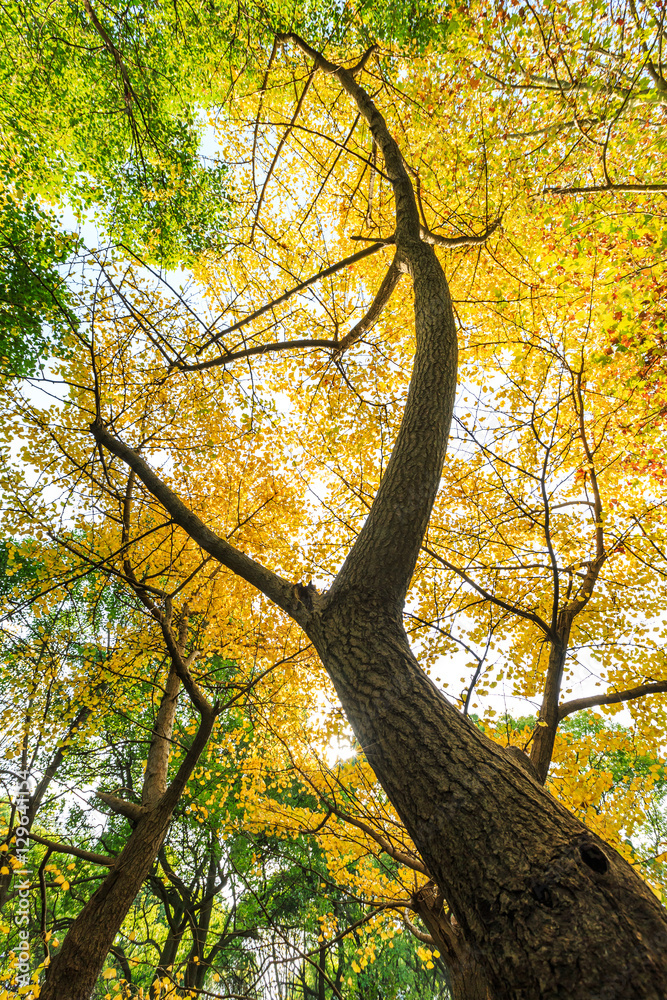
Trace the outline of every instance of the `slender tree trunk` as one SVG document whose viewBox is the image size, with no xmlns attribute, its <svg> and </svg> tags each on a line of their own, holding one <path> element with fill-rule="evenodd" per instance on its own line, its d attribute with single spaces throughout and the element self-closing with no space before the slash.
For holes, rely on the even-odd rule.
<svg viewBox="0 0 667 1000">
<path fill-rule="evenodd" d="M 351 592 L 324 603 L 309 632 L 334 683 L 343 706 L 374 771 L 401 817 L 451 910 L 495 1000 L 664 1000 L 667 981 L 667 920 L 658 900 L 620 855 L 593 834 L 447 702 L 417 665 L 399 617 L 388 612 L 383 603 L 372 604 L 366 594 Z"/>
<path fill-rule="evenodd" d="M 46 980 L 40 992 L 40 1000 L 89 1000 L 108 953 L 127 913 L 154 863 L 169 827 L 173 811 L 208 739 L 215 719 L 215 714 L 210 710 L 202 719 L 192 744 L 167 790 L 157 805 L 142 814 L 125 847 L 103 883 L 85 905 L 70 928 L 57 955 L 48 970 Z"/>
<path fill-rule="evenodd" d="M 141 819 L 107 878 L 89 900 L 70 928 L 60 951 L 49 970 L 40 994 L 40 1000 L 88 1000 L 92 992 L 105 960 L 123 920 L 151 869 L 168 828 L 172 810 L 158 807 Z"/>
<path fill-rule="evenodd" d="M 530 757 L 542 784 L 546 781 L 552 757 L 559 721 L 559 702 L 563 673 L 567 656 L 571 622 L 567 619 L 560 627 L 557 641 L 552 641 L 550 645 L 546 680 L 541 708 L 536 729 L 533 738 Z"/>
<path fill-rule="evenodd" d="M 204 903 L 197 916 L 192 922 L 193 928 L 193 942 L 183 982 L 184 989 L 202 988 L 209 970 L 204 960 L 204 953 L 208 937 L 213 904 L 213 897 Z"/>
<path fill-rule="evenodd" d="M 68 729 L 65 742 L 57 749 L 47 767 L 42 778 L 30 797 L 27 812 L 27 824 L 23 824 L 30 833 L 34 820 L 43 798 L 65 757 L 67 742 L 72 736 L 88 719 L 91 713 L 90 706 L 84 706 L 78 712 Z M 10 887 L 14 876 L 11 869 L 7 875 L 0 874 L 0 912 L 1 912 L 9 896 Z M 10 847 L 10 853 L 5 854 L 5 859 L 14 856 L 11 844 L 15 832 L 13 821 L 16 810 L 12 809 L 9 832 L 5 841 Z"/>
<path fill-rule="evenodd" d="M 164 977 L 169 969 L 174 965 L 179 947 L 188 922 L 182 919 L 182 911 L 180 911 L 178 924 L 174 919 L 174 925 L 170 924 L 169 931 L 160 955 L 160 958 L 155 970 L 155 980 Z M 150 991 L 151 1000 L 155 1000 L 155 998 L 158 994 L 158 990 L 152 985 Z"/>
<path fill-rule="evenodd" d="M 317 973 L 317 982 L 318 990 L 317 994 L 318 1000 L 326 1000 L 326 964 L 327 948 L 325 943 L 322 943 L 319 949 L 319 955 Z"/>
</svg>

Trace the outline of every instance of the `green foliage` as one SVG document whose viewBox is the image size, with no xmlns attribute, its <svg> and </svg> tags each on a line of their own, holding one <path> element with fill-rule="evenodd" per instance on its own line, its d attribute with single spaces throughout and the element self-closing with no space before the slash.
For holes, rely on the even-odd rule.
<svg viewBox="0 0 667 1000">
<path fill-rule="evenodd" d="M 69 305 L 69 295 L 63 265 L 78 243 L 76 237 L 60 230 L 54 213 L 45 209 L 34 195 L 27 196 L 22 203 L 16 201 L 8 192 L 0 200 L 0 372 L 6 375 L 22 377 L 34 375 L 45 359 L 77 324 Z"/>
<path fill-rule="evenodd" d="M 358 9 L 358 15 L 364 26 L 370 40 L 380 42 L 388 46 L 397 46 L 404 50 L 422 53 L 430 46 L 442 48 L 451 31 L 455 28 L 455 22 L 451 16 L 451 4 L 438 0 L 413 0 L 407 3 L 397 3 L 393 0 L 363 0 Z"/>
<path fill-rule="evenodd" d="M 12 541 L 2 540 L 0 544 L 0 597 L 5 598 L 12 594 L 22 593 L 25 597 L 30 585 L 39 580 L 40 574 L 43 567 L 40 559 L 33 559 L 26 555 L 25 545 L 18 549 Z"/>
<path fill-rule="evenodd" d="M 629 784 L 635 776 L 644 776 L 654 771 L 656 775 L 654 789 L 659 799 L 667 790 L 667 767 L 655 755 L 647 753 L 640 749 L 635 750 L 630 746 L 625 745 L 612 747 L 599 752 L 592 752 L 588 758 L 588 766 L 597 771 L 607 770 L 612 774 L 614 786 L 621 783 Z M 601 716 L 589 711 L 581 711 L 566 719 L 561 725 L 562 731 L 572 736 L 578 741 L 588 736 L 606 731 L 621 734 L 627 734 L 628 730 L 622 725 L 610 722 Z"/>
<path fill-rule="evenodd" d="M 229 203 L 224 164 L 206 162 L 200 154 L 203 125 L 200 112 L 228 77 L 219 65 L 226 42 L 232 38 L 232 12 L 200 4 L 183 7 L 156 2 L 129 10 L 119 3 L 99 6 L 59 2 L 47 4 L 5 5 L 0 13 L 0 29 L 6 42 L 0 56 L 0 77 L 4 90 L 2 165 L 33 196 L 68 203 L 81 215 L 92 212 L 111 240 L 120 241 L 145 260 L 167 266 L 189 261 L 206 246 L 218 243 L 227 223 Z M 221 44 L 211 49 L 211 35 Z"/>
<path fill-rule="evenodd" d="M 223 249 L 234 200 L 225 163 L 201 155 L 207 115 L 226 97 L 236 62 L 249 62 L 272 46 L 274 32 L 296 30 L 317 45 L 332 41 L 356 55 L 360 45 L 375 41 L 421 51 L 448 33 L 447 9 L 435 0 L 416 0 L 411 5 L 365 3 L 356 11 L 316 2 L 249 4 L 147 2 L 131 9 L 115 0 L 102 6 L 58 0 L 28 5 L 8 3 L 0 11 L 0 80 L 4 96 L 0 117 L 0 170 L 16 198 L 5 197 L 0 209 L 0 369 L 15 376 L 31 376 L 62 341 L 62 333 L 74 321 L 67 303 L 66 281 L 60 270 L 78 243 L 59 227 L 57 215 L 47 205 L 68 205 L 80 220 L 95 218 L 102 238 L 122 247 L 145 263 L 168 268 L 189 265 L 207 249 Z"/>
</svg>

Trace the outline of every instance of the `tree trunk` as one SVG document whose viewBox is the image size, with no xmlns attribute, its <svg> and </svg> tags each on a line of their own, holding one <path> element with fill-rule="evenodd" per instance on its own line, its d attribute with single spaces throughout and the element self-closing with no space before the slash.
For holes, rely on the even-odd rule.
<svg viewBox="0 0 667 1000">
<path fill-rule="evenodd" d="M 482 967 L 463 936 L 457 923 L 445 912 L 443 895 L 433 881 L 429 883 L 413 895 L 413 907 L 427 927 L 436 949 L 440 952 L 440 959 L 453 1000 L 490 1000 L 491 995 Z"/>
<path fill-rule="evenodd" d="M 349 720 L 381 784 L 397 810 L 454 915 L 494 1000 L 664 1000 L 667 981 L 667 919 L 657 899 L 632 869 L 615 851 L 593 834 L 447 702 L 421 670 L 412 654 L 399 616 L 390 614 L 382 603 L 372 604 L 367 595 L 351 592 L 324 602 L 308 631 L 334 683 Z"/>
<path fill-rule="evenodd" d="M 155 979 L 162 979 L 173 966 L 175 962 L 177 954 L 182 938 L 187 926 L 187 921 L 182 919 L 182 912 L 180 910 L 177 924 L 175 914 L 173 923 L 170 923 L 168 935 L 162 948 L 159 960 L 155 970 Z M 150 994 L 151 1000 L 155 1000 L 159 992 L 153 983 L 150 988 Z"/>
<path fill-rule="evenodd" d="M 563 673 L 567 656 L 571 622 L 567 620 L 560 624 L 558 640 L 550 642 L 549 657 L 542 703 L 537 725 L 534 733 L 530 757 L 542 784 L 546 781 L 552 757 L 559 721 L 559 702 Z"/>
<path fill-rule="evenodd" d="M 317 994 L 318 1000 L 326 1000 L 326 967 L 327 947 L 325 943 L 320 944 L 317 971 Z"/>
<path fill-rule="evenodd" d="M 210 927 L 210 922 L 213 906 L 213 898 L 209 898 L 202 906 L 196 918 L 192 915 L 191 922 L 193 941 L 183 981 L 183 989 L 202 989 L 209 969 L 204 959 L 204 955 Z"/>
<path fill-rule="evenodd" d="M 450 970 L 450 989 L 452 996 L 452 1000 L 490 1000 L 491 995 L 481 967 L 473 958 L 470 952 L 466 956 L 462 956 L 463 962 Z"/>
<path fill-rule="evenodd" d="M 46 979 L 40 993 L 40 1000 L 89 1000 L 108 953 L 127 913 L 154 863 L 168 830 L 173 811 L 210 735 L 215 719 L 215 713 L 210 711 L 202 716 L 196 735 L 175 776 L 157 805 L 141 815 L 129 839 L 106 879 L 84 906 L 67 933 L 59 952 L 48 969 Z"/>
<path fill-rule="evenodd" d="M 450 908 L 492 1000 L 665 1000 L 667 977 L 667 915 L 653 894 L 617 853 L 588 830 L 506 754 L 446 701 L 415 662 L 403 627 L 402 610 L 439 485 L 455 396 L 457 355 L 456 330 L 446 278 L 433 249 L 436 236 L 424 230 L 403 157 L 371 97 L 355 80 L 367 56 L 352 70 L 336 66 L 294 34 L 276 36 L 297 45 L 319 71 L 337 79 L 365 119 L 382 154 L 396 203 L 396 267 L 412 275 L 414 291 L 416 354 L 403 418 L 390 458 L 365 523 L 327 595 L 280 577 L 215 533 L 171 491 L 138 453 L 110 433 L 99 417 L 90 427 L 98 442 L 127 464 L 179 525 L 210 555 L 254 586 L 301 625 L 317 649 L 362 748 Z"/>
<path fill-rule="evenodd" d="M 70 928 L 59 952 L 48 971 L 46 981 L 40 993 L 40 1000 L 89 1000 L 108 953 L 128 911 L 152 867 L 169 825 L 172 812 L 161 807 L 154 810 L 141 819 L 113 868 L 103 883 L 86 904 Z"/>
</svg>

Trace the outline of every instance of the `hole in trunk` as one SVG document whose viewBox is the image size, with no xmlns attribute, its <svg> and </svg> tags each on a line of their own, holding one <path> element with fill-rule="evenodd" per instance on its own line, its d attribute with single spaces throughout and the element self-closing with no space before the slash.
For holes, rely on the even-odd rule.
<svg viewBox="0 0 667 1000">
<path fill-rule="evenodd" d="M 609 868 L 609 863 L 607 857 L 597 845 L 591 843 L 580 846 L 580 854 L 582 859 L 586 865 L 598 874 L 605 874 Z"/>
<path fill-rule="evenodd" d="M 534 882 L 531 888 L 532 893 L 535 899 L 541 904 L 547 907 L 553 907 L 553 900 L 551 892 L 547 885 L 539 882 Z"/>
</svg>

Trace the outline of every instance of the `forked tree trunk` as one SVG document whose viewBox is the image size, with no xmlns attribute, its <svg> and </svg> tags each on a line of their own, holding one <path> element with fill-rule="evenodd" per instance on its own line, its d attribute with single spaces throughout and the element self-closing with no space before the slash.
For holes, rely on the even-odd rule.
<svg viewBox="0 0 667 1000">
<path fill-rule="evenodd" d="M 152 867 L 167 833 L 174 809 L 210 735 L 216 715 L 211 711 L 202 715 L 198 730 L 187 753 L 169 786 L 156 804 L 142 814 L 125 846 L 105 880 L 85 905 L 68 931 L 61 947 L 47 971 L 46 979 L 40 993 L 40 1000 L 89 1000 L 115 937 Z"/>
<path fill-rule="evenodd" d="M 67 934 L 60 951 L 47 972 L 47 977 L 40 994 L 40 1000 L 89 1000 L 110 949 L 126 915 L 151 869 L 169 826 L 172 810 L 158 807 L 143 817 L 132 834 L 112 870 L 78 915 Z"/>
<path fill-rule="evenodd" d="M 99 444 L 126 462 L 174 519 L 202 548 L 265 594 L 300 624 L 315 646 L 337 690 L 342 706 L 370 763 L 452 911 L 467 948 L 469 975 L 462 964 L 459 980 L 464 1000 L 474 1000 L 485 987 L 490 1000 L 664 1000 L 667 995 L 667 914 L 630 865 L 550 796 L 530 774 L 451 706 L 421 670 L 412 653 L 402 623 L 402 609 L 439 484 L 451 420 L 456 380 L 456 332 L 446 279 L 430 244 L 437 238 L 423 230 L 412 186 L 401 154 L 376 106 L 354 78 L 366 60 L 350 71 L 330 63 L 294 34 L 278 38 L 296 43 L 319 71 L 336 78 L 355 102 L 382 152 L 396 202 L 395 266 L 411 275 L 414 287 L 416 355 L 405 411 L 397 439 L 368 517 L 327 595 L 279 577 L 218 536 L 163 483 L 141 456 L 109 432 L 98 418 L 91 428 Z"/>
</svg>

